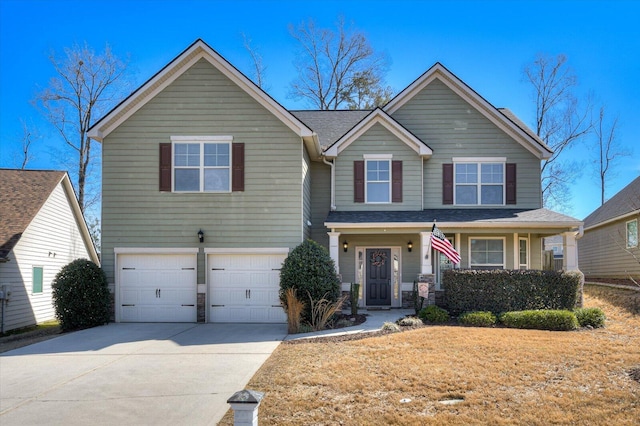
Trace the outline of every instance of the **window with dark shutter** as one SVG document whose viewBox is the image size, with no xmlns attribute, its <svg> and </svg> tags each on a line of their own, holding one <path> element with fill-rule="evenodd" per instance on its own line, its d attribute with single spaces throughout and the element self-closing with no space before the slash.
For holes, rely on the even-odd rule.
<svg viewBox="0 0 640 426">
<path fill-rule="evenodd" d="M 232 191 L 244 191 L 244 143 L 232 143 Z"/>
<path fill-rule="evenodd" d="M 354 161 L 354 203 L 365 203 L 365 162 L 361 160 L 359 161 Z"/>
<path fill-rule="evenodd" d="M 443 199 L 442 203 L 445 205 L 449 205 L 453 204 L 453 189 L 454 174 L 453 173 L 454 169 L 453 164 L 443 164 L 442 167 L 443 191 Z"/>
<path fill-rule="evenodd" d="M 172 188 L 172 173 L 171 169 L 172 159 L 172 143 L 160 143 L 159 153 L 160 157 L 159 166 L 159 191 L 166 192 L 171 192 Z"/>
<path fill-rule="evenodd" d="M 403 182 L 402 173 L 402 161 L 392 161 L 392 202 L 397 203 L 402 203 L 402 186 Z"/>
<path fill-rule="evenodd" d="M 506 200 L 506 204 L 516 204 L 516 163 L 507 163 L 505 171 L 506 177 Z"/>
</svg>

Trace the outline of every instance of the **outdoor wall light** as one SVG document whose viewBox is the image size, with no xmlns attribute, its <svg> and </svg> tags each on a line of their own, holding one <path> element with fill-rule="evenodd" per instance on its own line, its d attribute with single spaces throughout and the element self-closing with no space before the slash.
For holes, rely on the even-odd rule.
<svg viewBox="0 0 640 426">
<path fill-rule="evenodd" d="M 409 241 L 407 244 L 408 253 L 409 252 L 411 252 L 413 247 L 413 245 L 412 241 Z"/>
<path fill-rule="evenodd" d="M 200 229 L 197 234 L 198 235 L 199 241 L 200 243 L 204 242 L 204 232 Z"/>
<path fill-rule="evenodd" d="M 348 243 L 345 239 L 343 242 L 343 248 L 344 252 L 347 252 L 348 248 Z"/>
</svg>

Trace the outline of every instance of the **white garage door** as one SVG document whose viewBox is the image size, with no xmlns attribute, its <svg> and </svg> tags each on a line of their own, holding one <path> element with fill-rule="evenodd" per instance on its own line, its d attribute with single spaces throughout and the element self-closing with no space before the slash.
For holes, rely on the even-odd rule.
<svg viewBox="0 0 640 426">
<path fill-rule="evenodd" d="M 280 253 L 276 254 L 256 253 L 234 253 L 230 254 L 210 254 L 208 258 L 210 322 L 259 323 L 286 323 L 286 317 L 279 299 L 279 275 L 282 264 L 287 255 Z"/>
<path fill-rule="evenodd" d="M 197 316 L 197 309 L 196 305 L 197 297 L 197 259 L 195 254 L 124 254 L 118 256 L 120 321 L 125 322 L 196 322 Z"/>
</svg>

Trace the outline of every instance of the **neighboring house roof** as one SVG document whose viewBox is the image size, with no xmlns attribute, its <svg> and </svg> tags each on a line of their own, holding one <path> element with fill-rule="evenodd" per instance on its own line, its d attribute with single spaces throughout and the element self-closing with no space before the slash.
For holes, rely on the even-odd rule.
<svg viewBox="0 0 640 426">
<path fill-rule="evenodd" d="M 322 149 L 326 149 L 335 142 L 369 114 L 372 110 L 296 110 L 290 112 L 318 134 L 319 141 Z"/>
<path fill-rule="evenodd" d="M 398 227 L 424 227 L 424 223 L 436 223 L 442 227 L 456 227 L 489 228 L 494 227 L 507 228 L 511 227 L 520 228 L 528 226 L 537 227 L 554 228 L 579 227 L 582 223 L 578 219 L 543 208 L 539 209 L 488 209 L 473 208 L 469 209 L 429 209 L 414 211 L 330 211 L 325 224 L 328 228 L 347 227 L 363 227 L 391 225 Z"/>
<path fill-rule="evenodd" d="M 302 122 L 259 87 L 202 40 L 198 39 L 155 75 L 99 120 L 89 129 L 88 136 L 100 142 L 121 124 L 154 97 L 190 68 L 193 64 L 202 59 L 206 60 L 260 104 L 272 113 L 293 131 L 304 139 L 310 153 L 320 157 L 321 150 L 315 133 Z"/>
<path fill-rule="evenodd" d="M 87 249 L 94 262 L 98 263 L 98 257 L 91 239 L 68 176 L 66 172 L 57 171 L 22 170 L 8 169 L 0 169 L 0 215 L 0 262 L 8 261 L 8 255 L 18 242 L 24 232 L 45 203 L 58 184 L 62 183 L 70 201 L 72 210 L 76 216 L 83 237 L 87 243 Z"/>
<path fill-rule="evenodd" d="M 338 154 L 361 136 L 375 124 L 380 124 L 388 131 L 415 151 L 420 155 L 426 157 L 432 156 L 433 152 L 429 146 L 395 120 L 380 108 L 376 108 L 327 149 L 325 151 L 325 155 L 330 158 L 336 158 Z"/>
<path fill-rule="evenodd" d="M 590 214 L 584 220 L 585 230 L 596 227 L 605 225 L 613 221 L 620 220 L 633 215 L 640 213 L 640 177 L 638 177 L 630 183 L 616 194 L 610 199 Z"/>
<path fill-rule="evenodd" d="M 536 155 L 541 159 L 549 159 L 553 152 L 539 137 L 518 119 L 508 110 L 496 108 L 446 68 L 438 62 L 392 99 L 383 109 L 391 115 L 400 108 L 424 88 L 437 78 L 463 99 L 475 107 L 484 116 L 512 137 L 528 150 Z"/>
</svg>

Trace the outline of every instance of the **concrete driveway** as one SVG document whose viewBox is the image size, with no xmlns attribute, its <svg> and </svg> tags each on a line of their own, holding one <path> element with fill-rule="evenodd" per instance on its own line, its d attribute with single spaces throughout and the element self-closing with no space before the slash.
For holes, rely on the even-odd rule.
<svg viewBox="0 0 640 426">
<path fill-rule="evenodd" d="M 286 324 L 113 324 L 63 335 L 54 339 L 0 354 L 0 424 L 4 426 L 17 425 L 215 425 L 230 407 L 226 402 L 235 392 L 242 389 L 287 334 Z"/>
</svg>

